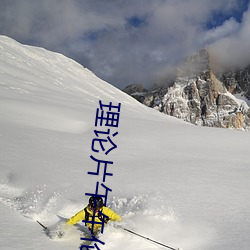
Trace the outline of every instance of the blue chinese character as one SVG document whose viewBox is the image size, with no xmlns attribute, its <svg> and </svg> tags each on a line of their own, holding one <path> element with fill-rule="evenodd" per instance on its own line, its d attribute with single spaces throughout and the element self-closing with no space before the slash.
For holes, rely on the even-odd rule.
<svg viewBox="0 0 250 250">
<path fill-rule="evenodd" d="M 116 146 L 118 145 L 114 144 L 114 143 L 108 135 L 107 139 L 109 140 L 104 139 L 96 138 L 92 140 L 92 151 L 97 152 L 99 152 L 99 150 L 95 149 L 95 142 L 99 142 L 99 144 L 101 147 L 102 151 L 105 151 L 105 149 L 103 145 L 103 142 L 105 142 L 109 141 L 112 146 L 112 147 L 108 149 L 110 150 L 107 150 L 105 154 L 107 155 L 109 152 L 118 147 Z M 95 133 L 98 138 L 99 136 L 99 134 L 104 134 L 109 135 L 110 131 L 110 129 L 108 129 L 107 132 L 94 130 Z M 119 133 L 117 132 L 113 134 L 113 137 L 117 135 Z"/>
<path fill-rule="evenodd" d="M 91 234 L 95 233 L 94 232 L 94 225 L 97 224 L 101 225 L 101 233 L 103 233 L 105 223 L 106 223 L 109 218 L 109 217 L 103 214 L 102 212 L 95 209 L 94 208 L 93 214 L 92 221 L 81 220 L 84 222 L 92 224 L 91 230 Z M 102 195 L 98 194 L 99 182 L 97 182 L 96 185 L 96 190 L 95 194 L 91 193 L 85 193 L 85 195 L 93 197 L 95 197 L 95 201 L 97 198 L 98 197 L 103 197 L 104 199 L 104 206 L 106 206 L 108 191 L 112 191 L 112 190 L 103 184 L 101 184 L 102 187 L 106 189 L 105 194 L 106 195 Z M 100 218 L 98 217 L 101 216 L 102 218 L 101 222 L 96 221 L 95 218 L 96 217 Z M 98 213 L 95 212 L 99 211 L 98 212 Z"/>
<path fill-rule="evenodd" d="M 94 248 L 98 250 L 100 250 L 100 249 L 95 242 L 94 246 L 84 245 L 82 245 L 80 246 L 80 250 L 83 250 L 83 248 L 86 248 L 86 250 L 93 249 Z"/>
<path fill-rule="evenodd" d="M 107 197 L 109 191 L 112 192 L 112 189 L 109 188 L 102 183 L 101 186 L 106 189 L 105 194 L 106 195 L 102 195 L 98 194 L 99 182 L 97 182 L 96 185 L 96 190 L 95 194 L 89 193 L 85 193 L 85 195 L 90 196 L 94 196 L 95 198 L 99 197 L 103 197 L 104 199 L 104 207 L 105 205 L 106 207 Z"/>
<path fill-rule="evenodd" d="M 110 161 L 99 160 L 95 158 L 91 155 L 90 158 L 95 161 L 98 162 L 97 167 L 97 172 L 88 172 L 88 174 L 93 175 L 99 175 L 100 165 L 102 163 L 104 163 L 104 171 L 103 178 L 103 182 L 105 182 L 106 176 L 106 175 L 110 176 L 114 176 L 113 175 L 112 173 L 107 173 L 107 164 L 114 164 L 112 163 L 114 162 Z"/>
<path fill-rule="evenodd" d="M 106 244 L 100 240 L 99 239 L 92 235 L 92 238 L 80 238 L 81 240 L 90 241 L 96 241 L 102 244 L 102 245 Z M 87 250 L 91 248 L 95 248 L 96 246 L 96 249 L 100 250 L 96 243 L 95 242 L 94 246 L 85 245 L 81 245 L 80 249 L 82 250 L 82 249 L 84 246 Z"/>
<path fill-rule="evenodd" d="M 102 126 L 103 120 L 106 120 L 105 126 L 116 127 L 118 127 L 119 121 L 120 109 L 121 105 L 119 102 L 118 106 L 113 106 L 111 101 L 109 105 L 104 105 L 100 100 L 99 102 L 100 107 L 101 111 L 101 113 L 99 116 L 99 109 L 97 109 L 96 116 L 95 125 L 96 127 L 98 122 L 100 119 L 100 126 Z M 106 116 L 104 116 L 104 112 L 103 107 L 108 107 L 108 111 L 106 111 Z M 111 109 L 115 108 L 116 108 L 118 112 L 111 112 Z"/>
</svg>

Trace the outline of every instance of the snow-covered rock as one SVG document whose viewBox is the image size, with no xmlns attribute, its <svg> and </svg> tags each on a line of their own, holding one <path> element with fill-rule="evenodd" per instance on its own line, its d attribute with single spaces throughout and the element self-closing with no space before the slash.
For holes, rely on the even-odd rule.
<svg viewBox="0 0 250 250">
<path fill-rule="evenodd" d="M 240 86 L 239 84 L 235 84 L 235 86 L 231 83 L 237 80 L 232 80 L 229 83 L 229 76 L 226 83 L 220 81 L 211 68 L 209 52 L 207 50 L 203 49 L 186 60 L 177 70 L 177 76 L 174 82 L 170 87 L 164 86 L 154 88 L 145 93 L 140 93 L 140 101 L 147 106 L 152 107 L 164 113 L 181 119 L 194 124 L 213 127 L 217 127 L 243 129 L 248 129 L 250 126 L 250 110 L 248 104 L 243 100 L 237 98 L 232 94 L 236 92 L 234 91 L 229 92 L 232 87 Z M 244 71 L 241 75 L 245 77 L 238 78 L 237 82 L 242 82 L 241 86 L 248 86 L 247 84 L 249 75 Z M 134 97 L 134 92 L 130 94 Z"/>
</svg>

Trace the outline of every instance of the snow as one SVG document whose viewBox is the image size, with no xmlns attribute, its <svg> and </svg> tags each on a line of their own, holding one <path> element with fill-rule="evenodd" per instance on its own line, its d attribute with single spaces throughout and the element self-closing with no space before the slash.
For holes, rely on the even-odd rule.
<svg viewBox="0 0 250 250">
<path fill-rule="evenodd" d="M 86 174 L 93 169 L 91 144 L 94 137 L 94 125 L 96 109 L 99 108 L 99 100 L 105 103 L 121 104 L 121 114 L 118 130 L 119 134 L 114 138 L 117 148 L 110 153 L 110 159 L 115 163 L 107 170 L 113 173 L 113 177 L 107 176 L 106 185 L 113 190 L 108 196 L 108 205 L 123 217 L 122 226 L 164 244 L 185 250 L 233 250 L 237 249 L 246 250 L 250 249 L 250 203 L 249 132 L 195 126 L 165 115 L 144 106 L 116 88 L 100 79 L 87 69 L 62 55 L 39 48 L 22 45 L 7 37 L 0 35 L 0 199 L 1 225 L 0 249 L 79 249 L 81 232 L 78 227 L 71 227 L 63 239 L 51 239 L 45 235 L 37 220 L 52 228 L 61 222 L 57 215 L 69 218 L 86 205 L 88 198 L 85 193 L 94 191 L 98 177 Z M 125 231 L 109 225 L 100 239 L 106 243 L 98 247 L 104 250 L 153 249 L 164 249 L 162 247 Z"/>
<path fill-rule="evenodd" d="M 245 98 L 243 94 L 234 94 L 235 97 L 239 100 L 240 100 L 240 102 L 244 104 L 245 102 L 249 107 L 250 105 L 250 99 L 249 101 L 246 97 Z"/>
</svg>

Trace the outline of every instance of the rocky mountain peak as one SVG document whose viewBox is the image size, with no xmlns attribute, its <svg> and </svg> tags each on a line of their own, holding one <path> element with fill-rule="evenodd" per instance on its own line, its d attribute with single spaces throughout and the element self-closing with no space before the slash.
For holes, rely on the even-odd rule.
<svg viewBox="0 0 250 250">
<path fill-rule="evenodd" d="M 249 107 L 245 101 L 237 98 L 232 94 L 236 93 L 248 93 L 244 88 L 249 86 L 250 74 L 244 70 L 239 72 L 229 72 L 221 74 L 215 74 L 211 66 L 210 56 L 208 50 L 203 49 L 189 57 L 178 67 L 176 79 L 171 86 L 167 86 L 155 87 L 149 90 L 138 91 L 129 93 L 139 101 L 148 106 L 156 109 L 168 115 L 174 116 L 197 125 L 216 127 L 243 129 L 248 129 L 250 126 L 250 111 Z"/>
<path fill-rule="evenodd" d="M 177 77 L 193 77 L 197 75 L 201 75 L 206 73 L 206 72 L 210 70 L 210 64 L 209 53 L 206 49 L 202 49 L 193 55 L 189 57 L 178 67 L 177 72 Z"/>
</svg>

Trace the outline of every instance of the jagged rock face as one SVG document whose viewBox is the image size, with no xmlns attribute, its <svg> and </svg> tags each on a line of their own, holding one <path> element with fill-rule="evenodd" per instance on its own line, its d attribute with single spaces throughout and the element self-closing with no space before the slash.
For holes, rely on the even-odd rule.
<svg viewBox="0 0 250 250">
<path fill-rule="evenodd" d="M 140 92 L 140 101 L 144 104 L 166 114 L 179 118 L 197 125 L 216 127 L 247 129 L 250 127 L 250 110 L 247 104 L 243 101 L 236 98 L 230 93 L 236 93 L 236 86 L 233 82 L 231 75 L 221 75 L 222 78 L 231 80 L 224 84 L 224 83 L 217 78 L 209 66 L 209 55 L 206 50 L 202 50 L 186 60 L 182 66 L 178 70 L 177 78 L 171 87 L 167 87 L 155 88 L 145 92 Z M 242 91 L 241 86 L 249 84 L 249 70 L 247 74 L 246 72 L 235 73 L 235 76 L 240 74 L 244 76 L 244 81 L 240 78 L 234 78 L 238 80 L 237 88 Z"/>
<path fill-rule="evenodd" d="M 227 88 L 229 92 L 234 94 L 237 93 L 242 93 L 249 101 L 250 99 L 250 66 L 249 66 L 244 69 L 230 70 L 232 71 L 225 72 L 221 74 L 218 74 L 218 79 L 219 79 L 224 83 Z"/>
<path fill-rule="evenodd" d="M 226 90 L 220 82 L 212 80 L 212 77 L 205 80 L 200 78 L 186 79 L 182 78 L 175 82 L 174 86 L 170 88 L 163 98 L 162 103 L 163 112 L 169 115 L 177 117 L 194 124 L 215 127 L 238 128 L 247 128 L 249 124 L 247 119 L 248 115 L 248 107 L 244 102 L 240 103 L 229 93 Z"/>
<path fill-rule="evenodd" d="M 145 95 L 147 91 L 143 86 L 144 85 L 138 84 L 132 84 L 130 85 L 129 85 L 123 89 L 124 92 L 132 96 L 137 100 L 140 102 L 143 102 L 145 98 L 144 95 Z"/>
<path fill-rule="evenodd" d="M 147 91 L 146 88 L 145 90 L 142 84 L 132 84 L 128 86 L 123 90 L 123 91 L 128 94 L 130 95 L 135 93 L 137 92 L 139 93 Z"/>
</svg>

